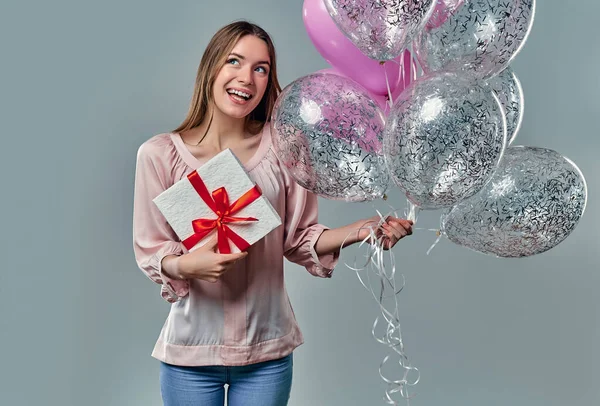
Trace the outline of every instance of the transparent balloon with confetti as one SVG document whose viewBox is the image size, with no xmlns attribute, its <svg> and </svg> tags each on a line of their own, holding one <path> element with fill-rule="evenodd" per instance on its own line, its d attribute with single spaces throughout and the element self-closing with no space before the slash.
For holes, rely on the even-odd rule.
<svg viewBox="0 0 600 406">
<path fill-rule="evenodd" d="M 505 114 L 507 127 L 507 141 L 508 145 L 512 144 L 516 138 L 522 122 L 524 111 L 524 96 L 520 81 L 511 67 L 509 66 L 499 74 L 486 81 L 485 85 L 489 86 L 496 94 L 503 108 Z"/>
<path fill-rule="evenodd" d="M 499 163 L 505 148 L 506 138 L 506 122 L 500 102 L 493 92 L 452 73 L 426 75 L 418 79 L 401 94 L 388 117 L 384 138 L 384 154 L 392 179 L 399 189 L 404 192 L 411 203 L 420 209 L 435 209 L 448 208 L 480 191 L 490 179 Z"/>
<path fill-rule="evenodd" d="M 375 60 L 384 61 L 393 59 L 400 55 L 409 44 L 412 38 L 424 27 L 433 11 L 435 4 L 435 0 L 324 0 L 327 10 L 338 27 L 355 45 L 362 53 Z"/>
<path fill-rule="evenodd" d="M 535 0 L 465 0 L 462 4 L 450 14 L 438 25 L 433 27 L 429 26 L 419 32 L 413 42 L 413 48 L 423 69 L 427 73 L 435 71 L 446 71 L 459 72 L 466 76 L 486 79 L 499 73 L 508 66 L 524 45 L 532 27 L 535 11 Z"/>
<path fill-rule="evenodd" d="M 383 132 L 385 124 L 383 112 L 362 86 L 343 76 L 327 73 L 314 73 L 298 79 L 284 89 L 276 102 L 271 122 L 274 149 L 280 160 L 294 179 L 303 187 L 325 198 L 348 201 L 369 201 L 383 197 L 389 183 L 389 176 L 385 167 L 382 149 Z"/>
<path fill-rule="evenodd" d="M 585 178 L 575 163 L 555 151 L 545 148 L 517 146 L 508 148 L 498 169 L 491 180 L 480 193 L 458 204 L 442 215 L 442 233 L 453 242 L 479 252 L 500 257 L 525 257 L 542 253 L 556 246 L 568 237 L 577 225 L 584 212 L 587 200 L 587 188 Z"/>
</svg>

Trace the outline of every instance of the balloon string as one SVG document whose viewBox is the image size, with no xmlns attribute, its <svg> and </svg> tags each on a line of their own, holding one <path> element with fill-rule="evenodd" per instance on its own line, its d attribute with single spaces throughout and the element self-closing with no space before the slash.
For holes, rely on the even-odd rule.
<svg viewBox="0 0 600 406">
<path fill-rule="evenodd" d="M 377 342 L 389 346 L 399 357 L 398 364 L 403 371 L 401 379 L 390 379 L 383 374 L 383 366 L 390 360 L 390 355 L 386 356 L 380 364 L 379 369 L 379 375 L 388 385 L 384 399 L 388 404 L 398 405 L 397 401 L 392 398 L 397 392 L 410 406 L 410 399 L 415 396 L 408 393 L 409 387 L 414 386 L 420 381 L 420 375 L 419 370 L 411 365 L 410 361 L 405 352 L 400 326 L 398 296 L 405 286 L 405 279 L 403 274 L 401 286 L 397 286 L 395 275 L 396 271 L 395 257 L 392 251 L 388 249 L 390 268 L 386 268 L 384 241 L 384 235 L 381 227 L 385 220 L 391 213 L 385 216 L 376 210 L 380 218 L 376 226 L 363 227 L 359 230 L 368 229 L 370 233 L 360 243 L 360 247 L 369 242 L 365 265 L 356 267 L 356 258 L 353 266 L 345 264 L 348 268 L 355 271 L 360 282 L 371 294 L 378 303 L 381 313 L 375 320 L 371 333 Z M 376 329 L 381 317 L 385 320 L 385 333 L 381 336 L 376 335 Z M 392 309 L 387 308 L 384 300 L 393 298 Z M 376 276 L 378 289 L 374 289 L 371 273 Z M 346 237 L 342 246 L 344 246 L 347 239 L 355 233 L 353 232 Z M 366 283 L 361 273 L 366 273 Z"/>
<path fill-rule="evenodd" d="M 407 198 L 408 208 L 404 212 L 404 218 L 408 219 L 413 221 L 413 226 L 417 224 L 418 215 L 420 208 L 412 203 Z M 413 231 L 422 230 L 436 233 L 437 237 L 435 241 L 426 252 L 428 256 L 431 252 L 440 241 L 443 235 L 441 228 L 436 229 L 432 228 L 413 227 L 412 229 Z M 388 202 L 388 207 L 391 209 L 390 213 L 393 213 L 395 217 L 398 217 L 397 209 L 392 206 Z M 378 210 L 377 213 L 381 216 Z"/>
<path fill-rule="evenodd" d="M 406 218 L 409 220 L 413 221 L 413 225 L 416 224 L 418 216 L 420 209 L 409 200 L 407 200 L 409 206 L 409 210 L 406 214 Z"/>
<path fill-rule="evenodd" d="M 429 255 L 431 251 L 435 248 L 440 241 L 442 236 L 442 233 L 438 230 L 430 230 L 432 231 L 436 231 L 437 235 L 437 237 L 435 241 L 426 252 L 426 255 Z"/>
<path fill-rule="evenodd" d="M 413 43 L 410 43 L 408 49 L 410 53 L 411 57 L 411 76 L 414 80 L 424 75 L 424 69 L 423 71 L 420 61 L 419 63 L 419 58 L 414 58 L 413 55 L 415 55 Z M 412 72 L 413 66 L 414 68 L 414 72 Z"/>
<path fill-rule="evenodd" d="M 400 74 L 399 73 L 400 79 L 400 83 L 402 83 L 402 87 L 403 89 L 406 88 L 405 77 L 405 59 L 404 55 L 405 51 L 403 50 L 401 54 L 402 56 L 400 60 L 399 66 Z"/>
<path fill-rule="evenodd" d="M 405 209 L 405 218 L 413 221 L 414 226 L 417 222 L 418 215 L 420 208 L 412 203 L 407 198 L 408 208 L 408 213 Z M 413 231 L 418 230 L 424 230 L 434 232 L 436 233 L 437 237 L 435 241 L 426 252 L 426 255 L 429 255 L 431 252 L 437 245 L 440 241 L 442 237 L 442 233 L 441 229 L 413 228 Z"/>
<path fill-rule="evenodd" d="M 390 360 L 390 355 L 385 356 L 379 367 L 379 374 L 382 380 L 388 385 L 384 399 L 388 404 L 397 406 L 398 402 L 392 398 L 396 393 L 406 401 L 407 406 L 410 406 L 410 400 L 416 394 L 409 394 L 409 388 L 417 385 L 420 379 L 420 373 L 417 367 L 413 367 L 405 351 L 401 330 L 398 296 L 405 286 L 405 276 L 401 274 L 402 282 L 398 287 L 396 280 L 396 263 L 394 254 L 391 249 L 387 249 L 389 257 L 388 261 L 391 267 L 386 267 L 383 230 L 382 226 L 391 214 L 398 218 L 397 210 L 388 203 L 390 210 L 385 216 L 374 207 L 379 219 L 376 225 L 365 225 L 357 231 L 368 229 L 369 233 L 360 243 L 359 248 L 368 243 L 369 247 L 365 255 L 366 261 L 362 266 L 358 267 L 354 258 L 354 267 L 345 262 L 346 267 L 355 271 L 362 286 L 369 291 L 378 304 L 381 315 L 376 317 L 371 333 L 376 341 L 387 346 L 399 356 L 398 364 L 402 371 L 402 377 L 394 380 L 387 377 L 383 372 L 383 367 Z M 438 236 L 436 241 L 427 252 L 427 256 L 440 240 L 442 235 L 440 229 L 413 228 L 413 230 L 424 230 L 436 232 Z M 382 336 L 378 336 L 376 330 L 381 317 L 385 322 L 385 332 Z M 347 240 L 357 232 L 353 231 L 347 235 L 340 247 L 345 247 Z M 393 297 L 393 308 L 389 309 L 384 302 Z M 408 201 L 411 210 L 415 212 L 415 221 L 418 208 Z M 367 283 L 361 274 L 366 273 Z M 374 288 L 374 282 L 377 282 L 378 290 Z M 376 281 L 372 281 L 372 274 L 376 277 Z"/>
<path fill-rule="evenodd" d="M 383 66 L 386 83 L 387 91 L 388 92 L 386 104 L 387 110 L 391 110 L 391 109 L 393 105 L 393 101 L 392 94 L 389 82 L 388 73 L 387 75 L 387 70 L 385 67 L 385 62 L 381 65 Z M 385 111 L 386 114 L 389 111 Z"/>
</svg>

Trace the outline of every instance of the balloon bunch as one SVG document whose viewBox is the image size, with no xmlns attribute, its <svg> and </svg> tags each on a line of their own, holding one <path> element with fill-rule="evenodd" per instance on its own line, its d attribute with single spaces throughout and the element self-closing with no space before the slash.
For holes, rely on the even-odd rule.
<svg viewBox="0 0 600 406">
<path fill-rule="evenodd" d="M 582 173 L 571 160 L 550 149 L 514 145 L 523 115 L 523 93 L 519 81 L 510 64 L 527 39 L 534 20 L 535 0 L 440 0 L 437 5 L 451 11 L 424 28 L 413 40 L 413 47 L 425 75 L 404 93 L 392 112 L 386 130 L 384 153 L 392 173 L 392 179 L 406 194 L 411 203 L 423 209 L 436 208 L 444 209 L 441 219 L 441 233 L 455 243 L 482 253 L 503 257 L 525 257 L 545 252 L 563 241 L 575 228 L 584 212 L 587 199 L 587 186 Z"/>
<path fill-rule="evenodd" d="M 522 123 L 524 100 L 521 85 L 510 64 L 523 46 L 532 28 L 535 11 L 535 0 L 304 0 L 303 17 L 307 33 L 318 51 L 332 67 L 298 79 L 284 89 L 276 104 L 271 123 L 275 147 L 285 165 L 301 185 L 325 198 L 349 201 L 371 201 L 385 196 L 390 180 L 406 195 L 415 218 L 419 210 L 443 209 L 441 232 L 453 242 L 482 252 L 504 257 L 520 257 L 544 252 L 564 240 L 575 227 L 584 211 L 587 195 L 585 180 L 576 165 L 563 156 L 561 171 L 551 175 L 571 179 L 567 189 L 548 184 L 546 167 L 554 151 L 536 154 L 536 148 L 513 146 Z M 514 155 L 527 156 L 534 171 L 516 172 L 507 166 Z M 512 236 L 529 242 L 502 249 L 492 248 Z M 524 215 L 540 208 L 547 207 L 545 219 L 536 218 L 537 227 L 532 226 L 533 217 Z M 506 190 L 502 202 L 492 191 L 507 183 L 515 184 L 514 188 Z M 565 211 L 573 211 L 568 220 L 561 217 Z M 491 216 L 495 210 L 511 214 Z M 481 223 L 481 217 L 488 218 L 486 225 Z M 530 246 L 533 240 L 545 242 Z M 558 200 L 562 205 L 548 205 Z"/>
<path fill-rule="evenodd" d="M 522 257 L 541 253 L 555 247 L 573 231 L 583 214 L 587 199 L 587 187 L 582 173 L 571 160 L 550 149 L 513 145 L 521 126 L 524 102 L 521 85 L 510 64 L 523 46 L 531 30 L 535 12 L 535 0 L 304 0 L 303 17 L 307 33 L 318 51 L 332 67 L 298 79 L 284 89 L 276 103 L 271 121 L 274 147 L 282 162 L 300 185 L 325 198 L 349 201 L 372 201 L 383 197 L 391 181 L 407 196 L 413 221 L 420 210 L 442 210 L 440 233 L 456 244 L 499 257 Z M 396 311 L 382 311 L 388 324 L 388 343 L 402 358 L 400 365 L 407 371 L 415 371 L 404 354 L 401 337 L 391 338 L 391 333 L 400 332 Z M 389 285 L 396 291 L 393 275 L 385 270 L 379 246 L 375 245 L 368 265 L 379 276 L 382 289 Z M 387 403 L 395 404 L 390 395 L 399 392 L 408 402 L 406 387 L 416 384 L 418 378 L 410 383 L 405 377 L 399 380 L 383 379 L 394 387 L 386 392 Z"/>
</svg>

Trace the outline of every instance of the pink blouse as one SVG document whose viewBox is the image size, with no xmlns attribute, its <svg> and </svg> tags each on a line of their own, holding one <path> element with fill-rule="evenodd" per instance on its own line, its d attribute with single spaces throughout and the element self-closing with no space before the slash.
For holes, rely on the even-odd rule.
<svg viewBox="0 0 600 406">
<path fill-rule="evenodd" d="M 139 268 L 153 281 L 161 285 L 161 296 L 172 305 L 151 356 L 167 363 L 185 366 L 220 365 L 245 365 L 284 357 L 304 342 L 284 285 L 284 258 L 303 266 L 314 276 L 330 278 L 340 252 L 318 256 L 314 248 L 316 241 L 327 227 L 317 223 L 317 197 L 298 185 L 288 174 L 277 159 L 272 147 L 268 122 L 262 133 L 260 144 L 256 152 L 244 166 L 249 176 L 259 187 L 281 217 L 283 224 L 249 248 L 247 256 L 226 273 L 215 283 L 194 279 L 184 281 L 171 279 L 161 272 L 161 260 L 168 255 L 180 255 L 187 252 L 180 240 L 152 201 L 155 197 L 202 164 L 186 147 L 178 133 L 158 134 L 145 142 L 138 149 L 135 180 L 133 226 L 133 241 L 135 257 Z"/>
</svg>

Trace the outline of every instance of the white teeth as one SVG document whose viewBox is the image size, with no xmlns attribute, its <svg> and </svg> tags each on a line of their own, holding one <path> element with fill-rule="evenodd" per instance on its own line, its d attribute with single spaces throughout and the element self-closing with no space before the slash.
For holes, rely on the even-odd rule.
<svg viewBox="0 0 600 406">
<path fill-rule="evenodd" d="M 229 88 L 228 93 L 237 95 L 246 99 L 247 99 L 251 98 L 251 95 L 234 89 L 230 89 Z"/>
</svg>

